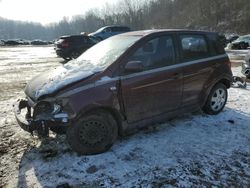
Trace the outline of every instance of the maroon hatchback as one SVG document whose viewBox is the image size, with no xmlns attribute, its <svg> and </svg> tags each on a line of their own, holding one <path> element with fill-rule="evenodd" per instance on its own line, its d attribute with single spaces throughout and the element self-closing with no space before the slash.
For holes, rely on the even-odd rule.
<svg viewBox="0 0 250 188">
<path fill-rule="evenodd" d="M 206 113 L 214 115 L 222 111 L 227 101 L 227 90 L 230 86 L 232 78 L 231 65 L 217 34 L 212 32 L 181 30 L 150 30 L 126 33 L 112 37 L 99 43 L 88 50 L 77 59 L 57 68 L 36 77 L 28 83 L 25 89 L 26 99 L 19 100 L 15 107 L 15 115 L 20 126 L 25 130 L 31 133 L 36 132 L 40 135 L 48 135 L 49 130 L 59 133 L 66 133 L 68 142 L 74 151 L 83 154 L 94 154 L 103 152 L 109 149 L 115 141 L 118 135 L 123 135 L 131 131 L 156 122 L 163 121 L 180 114 L 201 109 Z"/>
</svg>

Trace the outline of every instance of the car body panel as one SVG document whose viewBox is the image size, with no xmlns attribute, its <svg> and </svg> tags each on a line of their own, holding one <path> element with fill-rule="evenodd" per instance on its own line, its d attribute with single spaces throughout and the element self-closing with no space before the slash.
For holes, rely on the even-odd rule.
<svg viewBox="0 0 250 188">
<path fill-rule="evenodd" d="M 179 107 L 181 103 L 183 81 L 182 78 L 182 68 L 177 68 L 173 69 L 169 68 L 162 68 L 162 70 L 157 69 L 145 72 L 127 76 L 121 77 L 121 85 L 123 100 L 125 108 L 127 119 L 129 123 L 147 118 L 161 114 L 166 112 L 171 111 Z"/>
</svg>

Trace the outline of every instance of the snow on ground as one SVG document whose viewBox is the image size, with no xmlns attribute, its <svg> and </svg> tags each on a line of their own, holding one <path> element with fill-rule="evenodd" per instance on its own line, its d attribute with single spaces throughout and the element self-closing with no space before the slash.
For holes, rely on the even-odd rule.
<svg viewBox="0 0 250 188">
<path fill-rule="evenodd" d="M 224 111 L 216 116 L 209 116 L 200 112 L 182 115 L 174 120 L 158 125 L 153 125 L 132 136 L 119 139 L 111 149 L 106 153 L 93 156 L 79 156 L 72 151 L 65 141 L 65 137 L 53 135 L 50 139 L 40 141 L 19 128 L 12 113 L 12 105 L 16 99 L 23 96 L 23 89 L 28 80 L 42 72 L 59 65 L 60 59 L 56 57 L 52 47 L 20 47 L 15 48 L 0 48 L 0 171 L 0 187 L 130 187 L 250 187 L 250 89 L 230 88 L 228 102 Z M 240 68 L 235 66 L 233 70 L 236 74 L 240 74 Z"/>
</svg>

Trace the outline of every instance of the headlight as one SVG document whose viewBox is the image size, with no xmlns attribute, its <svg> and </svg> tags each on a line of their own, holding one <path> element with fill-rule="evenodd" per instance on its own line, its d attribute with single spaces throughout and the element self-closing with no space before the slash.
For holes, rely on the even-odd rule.
<svg viewBox="0 0 250 188">
<path fill-rule="evenodd" d="M 37 104 L 36 105 L 34 108 L 34 116 L 42 114 L 55 114 L 59 112 L 60 112 L 61 108 L 59 105 L 50 103 L 46 101 L 42 101 Z"/>
<path fill-rule="evenodd" d="M 57 114 L 59 111 L 60 113 L 61 107 L 60 105 L 54 104 L 53 106 L 53 110 L 52 114 Z"/>
</svg>

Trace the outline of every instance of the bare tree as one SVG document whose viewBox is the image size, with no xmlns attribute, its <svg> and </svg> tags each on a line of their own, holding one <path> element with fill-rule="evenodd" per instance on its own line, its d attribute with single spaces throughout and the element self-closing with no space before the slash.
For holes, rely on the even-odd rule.
<svg viewBox="0 0 250 188">
<path fill-rule="evenodd" d="M 64 18 L 59 22 L 44 26 L 38 23 L 29 23 L 4 19 L 0 17 L 0 39 L 16 38 L 33 39 L 37 38 L 49 40 L 56 38 L 62 35 L 71 34 L 78 34 L 82 32 L 92 32 L 101 27 L 107 25 L 126 25 L 135 30 L 157 28 L 190 28 L 212 30 L 223 32 L 235 32 L 241 34 L 248 33 L 250 26 L 250 1 L 248 0 L 194 0 L 120 0 L 113 4 L 107 3 L 103 8 L 90 10 L 84 14 L 75 16 L 72 19 Z"/>
</svg>

